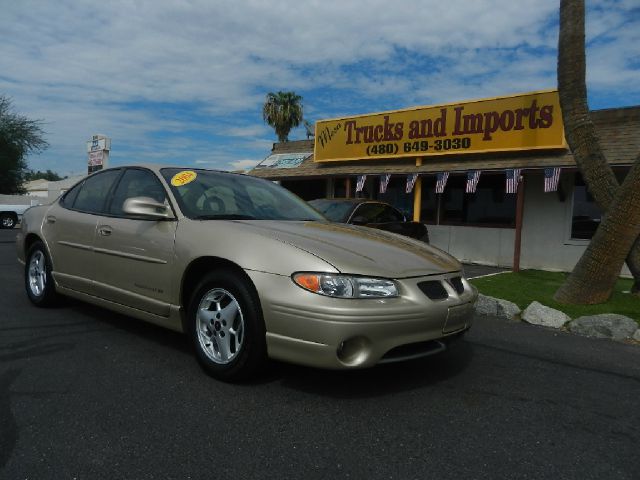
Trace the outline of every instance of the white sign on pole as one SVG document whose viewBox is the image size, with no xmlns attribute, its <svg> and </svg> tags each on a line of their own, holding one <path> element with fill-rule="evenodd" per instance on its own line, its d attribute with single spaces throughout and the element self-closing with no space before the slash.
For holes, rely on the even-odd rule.
<svg viewBox="0 0 640 480">
<path fill-rule="evenodd" d="M 88 163 L 88 173 L 90 174 L 96 171 L 108 167 L 108 163 L 110 146 L 110 139 L 103 135 L 93 135 L 91 140 L 87 141 Z"/>
<path fill-rule="evenodd" d="M 95 151 L 89 152 L 89 160 L 88 165 L 91 166 L 102 166 L 103 164 L 104 156 L 104 152 L 101 150 L 97 151 Z"/>
</svg>

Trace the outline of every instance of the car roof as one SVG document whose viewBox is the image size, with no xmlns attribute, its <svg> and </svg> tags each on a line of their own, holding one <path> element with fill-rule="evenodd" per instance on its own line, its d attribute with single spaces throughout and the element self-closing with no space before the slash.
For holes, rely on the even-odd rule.
<svg viewBox="0 0 640 480">
<path fill-rule="evenodd" d="M 311 201 L 323 201 L 337 203 L 347 203 L 358 204 L 367 202 L 378 203 L 385 203 L 380 201 L 363 198 L 318 198 Z"/>
<path fill-rule="evenodd" d="M 201 167 L 190 166 L 170 164 L 163 164 L 142 162 L 140 163 L 135 163 L 111 166 L 107 169 L 96 171 L 95 173 L 105 170 L 123 168 L 145 168 L 159 173 L 161 169 L 165 169 L 198 170 L 202 170 L 217 173 L 235 175 L 241 175 L 250 176 L 243 173 L 213 169 L 209 169 Z M 255 179 L 259 177 L 251 177 Z"/>
</svg>

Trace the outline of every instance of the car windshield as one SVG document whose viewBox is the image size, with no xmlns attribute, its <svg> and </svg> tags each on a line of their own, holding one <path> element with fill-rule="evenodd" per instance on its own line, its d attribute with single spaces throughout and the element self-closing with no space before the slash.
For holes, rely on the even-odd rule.
<svg viewBox="0 0 640 480">
<path fill-rule="evenodd" d="M 331 221 L 336 222 L 346 222 L 349 214 L 354 206 L 352 202 L 343 202 L 331 200 L 319 199 L 317 200 L 313 200 L 308 203 L 320 212 Z"/>
<path fill-rule="evenodd" d="M 301 220 L 309 221 L 324 220 L 326 219 L 302 200 L 287 190 L 267 180 L 243 175 L 203 170 L 187 170 L 172 168 L 165 168 L 160 171 L 172 191 L 184 215 L 192 219 L 211 220 Z"/>
</svg>

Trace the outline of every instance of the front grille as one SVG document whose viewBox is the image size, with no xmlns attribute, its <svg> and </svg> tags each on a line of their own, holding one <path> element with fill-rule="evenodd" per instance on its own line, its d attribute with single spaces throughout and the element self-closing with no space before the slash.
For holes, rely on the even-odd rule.
<svg viewBox="0 0 640 480">
<path fill-rule="evenodd" d="M 461 277 L 454 277 L 449 279 L 450 283 L 458 294 L 462 294 L 464 291 L 464 285 L 463 285 Z"/>
<path fill-rule="evenodd" d="M 427 281 L 418 283 L 418 286 L 425 295 L 432 300 L 442 300 L 448 298 L 448 294 L 441 281 L 437 281 Z"/>
</svg>

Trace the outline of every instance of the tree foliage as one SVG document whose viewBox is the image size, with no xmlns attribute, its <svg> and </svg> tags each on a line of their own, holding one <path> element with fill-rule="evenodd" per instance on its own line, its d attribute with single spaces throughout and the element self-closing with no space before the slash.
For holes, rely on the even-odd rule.
<svg viewBox="0 0 640 480">
<path fill-rule="evenodd" d="M 12 106 L 11 101 L 7 96 L 0 95 L 0 194 L 19 194 L 24 193 L 23 184 L 28 171 L 25 157 L 30 153 L 39 152 L 47 148 L 48 144 L 44 139 L 44 133 L 39 120 L 31 120 L 14 112 Z"/>
<path fill-rule="evenodd" d="M 564 303 L 591 304 L 604 302 L 609 298 L 625 259 L 635 279 L 634 292 L 640 283 L 640 161 L 639 154 L 621 186 L 618 182 L 602 151 L 590 114 L 587 101 L 585 47 L 585 11 L 584 0 L 561 0 L 558 57 L 558 87 L 566 138 L 579 168 L 591 193 L 604 213 L 603 218 L 590 244 L 570 275 L 555 295 L 555 299 Z"/>
<path fill-rule="evenodd" d="M 58 174 L 49 169 L 48 168 L 45 172 L 39 170 L 37 171 L 30 170 L 26 172 L 25 177 L 25 181 L 31 181 L 43 179 L 49 181 L 57 181 L 61 180 L 67 177 L 62 177 Z"/>
<path fill-rule="evenodd" d="M 285 92 L 279 91 L 276 93 L 268 92 L 263 108 L 263 119 L 269 126 L 273 127 L 280 142 L 287 142 L 290 130 L 300 125 L 303 119 L 303 114 L 302 97 L 292 92 Z"/>
</svg>

